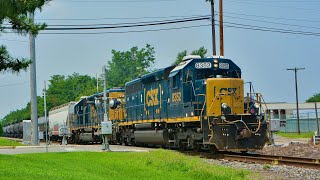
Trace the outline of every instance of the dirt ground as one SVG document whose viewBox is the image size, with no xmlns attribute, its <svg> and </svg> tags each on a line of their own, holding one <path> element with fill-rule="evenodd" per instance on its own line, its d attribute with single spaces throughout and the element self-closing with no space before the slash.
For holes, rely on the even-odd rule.
<svg viewBox="0 0 320 180">
<path fill-rule="evenodd" d="M 258 153 L 274 155 L 282 155 L 287 156 L 304 157 L 309 158 L 320 159 L 320 145 L 313 145 L 313 144 L 310 139 L 292 139 L 276 136 L 275 139 L 275 145 L 266 146 L 263 150 L 256 152 Z"/>
</svg>

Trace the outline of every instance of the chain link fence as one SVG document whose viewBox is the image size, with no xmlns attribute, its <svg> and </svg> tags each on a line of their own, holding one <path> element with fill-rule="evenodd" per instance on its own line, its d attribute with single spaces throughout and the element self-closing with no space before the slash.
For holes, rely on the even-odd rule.
<svg viewBox="0 0 320 180">
<path fill-rule="evenodd" d="M 317 125 L 316 116 L 315 112 L 310 112 L 306 113 L 302 113 L 298 114 L 300 115 L 299 122 L 300 120 L 300 132 L 313 132 L 317 131 Z M 296 115 L 287 115 L 283 117 L 281 117 L 280 126 L 281 126 L 280 129 L 281 132 L 298 132 L 298 126 L 297 119 Z M 318 112 L 318 117 L 320 117 L 320 115 Z"/>
</svg>

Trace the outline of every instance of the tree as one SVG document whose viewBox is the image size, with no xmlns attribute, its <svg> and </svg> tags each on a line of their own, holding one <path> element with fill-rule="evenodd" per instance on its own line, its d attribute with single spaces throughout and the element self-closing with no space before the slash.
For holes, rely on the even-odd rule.
<svg viewBox="0 0 320 180">
<path fill-rule="evenodd" d="M 3 127 L 1 121 L 0 123 L 0 136 L 4 135 L 3 134 Z"/>
<path fill-rule="evenodd" d="M 320 102 L 320 93 L 318 93 L 314 95 L 306 100 L 306 102 Z"/>
<path fill-rule="evenodd" d="M 87 96 L 96 93 L 96 78 L 91 77 L 87 75 L 79 75 L 78 73 L 74 73 L 66 77 L 62 75 L 55 75 L 51 77 L 49 86 L 47 90 L 47 112 L 54 107 L 67 103 L 71 101 L 79 100 L 81 96 Z M 31 105 L 29 101 L 24 108 L 13 111 L 6 115 L 2 120 L 3 124 L 6 125 L 11 123 L 20 122 L 24 120 L 30 119 Z M 38 111 L 38 117 L 44 116 L 44 101 L 43 97 L 39 96 L 37 97 Z"/>
<path fill-rule="evenodd" d="M 202 57 L 200 58 L 202 58 L 206 57 L 207 51 L 208 50 L 203 47 L 201 47 L 197 50 L 193 50 L 190 54 L 191 55 L 198 55 Z M 187 50 L 185 50 L 179 53 L 178 54 L 176 60 L 173 64 L 174 65 L 176 65 L 180 63 L 187 54 Z"/>
<path fill-rule="evenodd" d="M 107 66 L 107 81 L 108 87 L 121 87 L 125 85 L 125 83 L 130 81 L 149 72 L 153 65 L 155 60 L 154 55 L 155 52 L 153 47 L 151 45 L 147 44 L 145 48 L 139 49 L 137 46 L 133 47 L 128 51 L 120 51 L 112 50 L 113 55 L 111 61 L 108 61 Z"/>
<path fill-rule="evenodd" d="M 3 125 L 7 125 L 12 123 L 21 122 L 23 121 L 21 120 L 27 120 L 31 118 L 31 113 L 30 115 L 31 109 L 31 105 L 29 101 L 27 104 L 24 108 L 13 111 L 12 111 L 3 118 L 2 121 Z M 38 96 L 37 98 L 38 106 L 38 117 L 43 116 L 44 112 L 44 110 L 43 97 Z"/>
<path fill-rule="evenodd" d="M 37 35 L 39 31 L 45 29 L 46 25 L 38 23 L 33 23 L 27 16 L 27 14 L 35 11 L 36 10 L 41 10 L 42 7 L 51 0 L 2 0 L 0 3 L 0 32 L 4 32 L 6 29 L 10 28 L 15 31 L 19 34 L 25 35 L 28 33 L 32 33 L 33 35 Z M 10 71 L 13 72 L 18 72 L 21 70 L 26 70 L 29 65 L 32 61 L 22 58 L 23 59 L 14 58 L 9 54 L 4 45 L 0 45 L 0 72 Z M 10 24 L 10 26 L 3 26 L 3 22 L 8 21 Z"/>
<path fill-rule="evenodd" d="M 62 75 L 56 75 L 52 76 L 50 80 L 49 79 L 50 84 L 47 91 L 47 101 L 48 110 L 59 105 L 67 103 L 71 101 L 79 100 L 81 96 L 87 96 L 96 93 L 96 78 L 88 76 L 89 75 L 81 75 L 77 73 L 73 73 L 73 74 L 66 77 Z"/>
<path fill-rule="evenodd" d="M 10 55 L 6 49 L 6 46 L 1 45 L 0 48 L 0 71 L 7 71 L 9 70 L 13 72 L 18 72 L 21 70 L 26 70 L 31 62 L 30 60 L 24 59 L 15 59 L 12 57 Z"/>
</svg>

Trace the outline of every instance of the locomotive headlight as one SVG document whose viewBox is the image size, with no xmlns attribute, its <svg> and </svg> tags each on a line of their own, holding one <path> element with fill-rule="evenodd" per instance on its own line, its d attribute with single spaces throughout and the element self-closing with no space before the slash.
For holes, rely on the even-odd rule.
<svg viewBox="0 0 320 180">
<path fill-rule="evenodd" d="M 218 68 L 219 65 L 218 64 L 214 64 L 214 67 L 217 68 Z"/>
<path fill-rule="evenodd" d="M 109 102 L 109 107 L 114 107 L 115 106 L 115 102 L 112 98 Z"/>
<path fill-rule="evenodd" d="M 228 108 L 228 104 L 226 103 L 222 103 L 221 107 L 224 109 L 227 109 Z"/>
<path fill-rule="evenodd" d="M 254 106 L 257 110 L 258 109 L 260 108 L 260 104 L 256 103 L 255 102 Z"/>
</svg>

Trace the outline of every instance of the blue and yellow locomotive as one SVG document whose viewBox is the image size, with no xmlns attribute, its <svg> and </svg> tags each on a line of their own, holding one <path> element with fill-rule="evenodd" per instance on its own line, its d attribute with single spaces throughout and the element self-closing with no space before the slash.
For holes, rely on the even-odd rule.
<svg viewBox="0 0 320 180">
<path fill-rule="evenodd" d="M 179 65 L 167 67 L 148 74 L 129 82 L 125 86 L 125 105 L 115 107 L 115 109 L 126 109 L 120 112 L 126 113 L 123 118 L 114 120 L 114 132 L 112 140 L 115 142 L 134 145 L 158 145 L 183 149 L 189 148 L 197 150 L 202 149 L 206 149 L 224 151 L 246 151 L 256 149 L 262 149 L 268 140 L 267 131 L 267 124 L 264 118 L 261 114 L 261 100 L 259 95 L 244 97 L 244 82 L 241 78 L 241 69 L 234 63 L 230 60 L 221 57 L 203 58 L 196 56 L 187 56 Z"/>
</svg>

